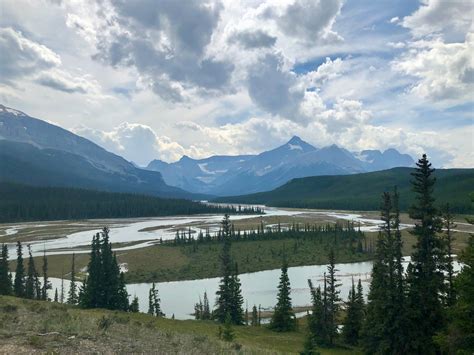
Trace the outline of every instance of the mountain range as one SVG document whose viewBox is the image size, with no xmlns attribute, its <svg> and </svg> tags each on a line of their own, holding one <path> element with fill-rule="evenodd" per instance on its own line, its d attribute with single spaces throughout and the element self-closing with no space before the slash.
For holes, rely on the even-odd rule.
<svg viewBox="0 0 474 355">
<path fill-rule="evenodd" d="M 325 175 L 347 175 L 402 166 L 413 166 L 414 162 L 410 156 L 391 149 L 381 152 L 377 150 L 368 150 L 356 153 L 334 145 L 321 148 L 317 148 L 295 136 L 284 145 L 256 155 L 214 156 L 203 159 L 193 159 L 184 155 L 179 161 L 172 163 L 155 160 L 143 169 L 117 155 L 107 151 L 94 143 L 67 130 L 42 120 L 31 117 L 20 111 L 0 105 L 0 181 L 41 186 L 75 187 L 107 191 L 147 194 L 157 196 L 196 199 L 204 199 L 214 196 L 232 196 L 267 191 L 278 187 L 295 178 Z"/>
<path fill-rule="evenodd" d="M 166 183 L 192 192 L 223 196 L 230 196 L 267 191 L 278 187 L 295 178 L 326 175 L 344 175 L 375 171 L 397 167 L 410 167 L 414 165 L 414 161 L 409 155 L 400 153 L 394 149 L 389 149 L 383 152 L 376 150 L 366 150 L 355 153 L 334 145 L 321 148 L 317 148 L 295 136 L 285 144 L 272 150 L 266 151 L 256 155 L 224 156 L 214 156 L 204 159 L 193 159 L 184 155 L 178 162 L 168 163 L 158 160 L 151 161 L 147 169 L 160 172 Z"/>
<path fill-rule="evenodd" d="M 202 196 L 190 193 L 177 187 L 167 185 L 159 172 L 141 169 L 119 156 L 109 152 L 90 141 L 52 124 L 29 116 L 22 112 L 0 105 L 0 181 L 42 186 L 77 187 L 104 191 L 138 193 L 165 197 L 190 198 L 202 198 Z"/>
</svg>

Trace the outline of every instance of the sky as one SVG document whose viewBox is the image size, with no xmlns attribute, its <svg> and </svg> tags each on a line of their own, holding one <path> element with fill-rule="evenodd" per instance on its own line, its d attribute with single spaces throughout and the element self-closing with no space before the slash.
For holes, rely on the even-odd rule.
<svg viewBox="0 0 474 355">
<path fill-rule="evenodd" d="M 0 103 L 68 129 L 143 167 L 156 158 L 172 163 L 185 155 L 199 159 L 215 154 L 235 155 L 261 152 L 284 143 L 295 135 L 318 147 L 336 144 L 351 151 L 395 148 L 416 158 L 425 152 L 436 167 L 474 167 L 474 3 L 469 0 L 370 0 L 246 0 L 96 0 L 2 0 L 0 4 Z"/>
</svg>

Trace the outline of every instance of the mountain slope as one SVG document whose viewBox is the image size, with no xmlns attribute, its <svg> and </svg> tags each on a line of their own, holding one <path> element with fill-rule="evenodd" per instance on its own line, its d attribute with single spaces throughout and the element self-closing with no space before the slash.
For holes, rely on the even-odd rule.
<svg viewBox="0 0 474 355">
<path fill-rule="evenodd" d="M 388 170 L 359 174 L 335 176 L 321 176 L 295 179 L 276 189 L 266 192 L 240 196 L 217 198 L 215 202 L 226 202 L 260 204 L 283 207 L 323 208 L 355 210 L 377 210 L 380 206 L 380 197 L 382 192 L 391 190 L 396 184 L 400 194 L 400 204 L 402 209 L 406 210 L 413 201 L 413 195 L 410 184 L 412 168 L 394 168 Z M 474 192 L 474 169 L 440 169 L 435 171 L 437 181 L 435 187 L 435 195 L 438 206 L 449 202 L 455 211 L 461 213 L 474 213 L 474 209 L 468 195 Z"/>
<path fill-rule="evenodd" d="M 149 194 L 166 197 L 195 198 L 196 196 L 178 188 L 166 185 L 160 173 L 137 168 L 133 164 L 118 156 L 109 152 L 88 140 L 61 128 L 35 118 L 30 117 L 23 113 L 0 105 L 0 181 L 5 181 L 47 186 L 77 187 L 118 192 L 129 192 Z"/>
<path fill-rule="evenodd" d="M 159 161 L 152 161 L 147 169 L 161 172 L 166 183 L 196 192 L 203 192 L 218 195 L 237 195 L 270 190 L 282 185 L 294 178 L 325 175 L 344 175 L 377 170 L 399 166 L 412 166 L 414 162 L 410 156 L 401 154 L 392 148 L 384 152 L 376 151 L 365 151 L 357 155 L 335 145 L 319 149 L 305 142 L 301 138 L 294 136 L 289 142 L 272 150 L 255 155 L 239 156 L 216 156 L 205 159 L 197 160 L 186 157 L 175 163 L 166 163 Z"/>
</svg>

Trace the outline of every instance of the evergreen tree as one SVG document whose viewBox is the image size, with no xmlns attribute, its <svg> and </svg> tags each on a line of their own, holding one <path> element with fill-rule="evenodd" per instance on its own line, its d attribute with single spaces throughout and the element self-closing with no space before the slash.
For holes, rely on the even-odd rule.
<svg viewBox="0 0 474 355">
<path fill-rule="evenodd" d="M 354 345 L 358 344 L 363 320 L 364 305 L 363 303 L 362 286 L 359 278 L 357 290 L 352 279 L 352 286 L 349 292 L 348 300 L 346 303 L 346 317 L 344 322 L 343 333 L 344 341 L 350 345 Z"/>
<path fill-rule="evenodd" d="M 62 269 L 61 278 L 61 284 L 60 295 L 59 299 L 60 303 L 64 303 L 65 290 L 64 289 L 64 272 Z"/>
<path fill-rule="evenodd" d="M 444 276 L 443 272 L 445 260 L 445 254 L 444 245 L 438 235 L 441 229 L 441 222 L 434 204 L 433 191 L 435 179 L 432 175 L 434 170 L 425 155 L 418 161 L 416 171 L 412 174 L 414 178 L 412 183 L 415 194 L 415 203 L 410 209 L 409 214 L 412 219 L 416 220 L 415 227 L 411 232 L 417 239 L 411 262 L 407 270 L 407 279 L 408 293 L 407 302 L 408 328 L 407 353 L 432 353 L 436 351 L 433 336 L 443 327 L 443 313 L 442 292 L 444 288 Z"/>
<path fill-rule="evenodd" d="M 28 244 L 29 257 L 28 264 L 27 276 L 25 284 L 25 297 L 29 299 L 38 299 L 40 295 L 38 291 L 38 275 L 35 266 L 34 261 L 31 250 L 31 248 Z"/>
<path fill-rule="evenodd" d="M 216 296 L 217 296 L 216 307 L 214 313 L 215 317 L 220 323 L 224 323 L 228 313 L 230 316 L 232 322 L 232 297 L 233 299 L 232 290 L 232 263 L 230 251 L 231 249 L 231 225 L 228 214 L 226 214 L 221 224 L 222 226 L 222 233 L 223 243 L 222 252 L 220 257 L 221 263 L 222 276 Z"/>
<path fill-rule="evenodd" d="M 327 322 L 327 311 L 326 304 L 323 298 L 323 294 L 320 287 L 315 288 L 310 280 L 307 281 L 310 289 L 312 302 L 312 312 L 308 316 L 308 329 L 309 331 L 307 339 L 305 343 L 305 354 L 310 354 L 315 353 L 315 349 L 319 346 L 325 346 L 329 344 L 329 338 Z"/>
<path fill-rule="evenodd" d="M 114 305 L 114 309 L 125 311 L 129 311 L 129 296 L 126 287 L 125 281 L 125 277 L 123 272 L 120 272 L 117 296 L 116 301 Z"/>
<path fill-rule="evenodd" d="M 41 292 L 41 299 L 43 300 L 47 300 L 47 294 L 48 290 L 52 288 L 52 286 L 50 282 L 49 281 L 47 273 L 48 271 L 48 264 L 46 255 L 44 250 L 43 257 L 43 269 L 42 267 L 43 273 L 43 286 Z"/>
<path fill-rule="evenodd" d="M 139 306 L 138 297 L 136 296 L 135 295 L 131 303 L 130 304 L 129 311 L 133 313 L 138 313 L 139 311 Z"/>
<path fill-rule="evenodd" d="M 159 295 L 154 282 L 153 281 L 151 289 L 149 291 L 149 305 L 148 314 L 155 315 L 153 316 L 159 317 L 164 316 L 164 315 L 161 310 L 160 301 Z"/>
<path fill-rule="evenodd" d="M 258 318 L 258 314 L 256 305 L 254 305 L 252 309 L 252 315 L 251 322 L 251 326 L 258 326 L 259 324 Z"/>
<path fill-rule="evenodd" d="M 222 338 L 225 342 L 226 341 L 230 342 L 234 340 L 235 336 L 234 332 L 232 328 L 232 319 L 230 313 L 227 313 L 225 320 L 224 325 L 222 332 Z"/>
<path fill-rule="evenodd" d="M 71 275 L 71 280 L 67 301 L 68 304 L 74 305 L 78 303 L 78 294 L 77 287 L 75 279 L 75 255 L 73 252 L 72 256 Z"/>
<path fill-rule="evenodd" d="M 203 304 L 203 308 L 202 317 L 200 317 L 204 320 L 208 320 L 211 319 L 211 315 L 209 301 L 207 296 L 207 292 L 204 293 Z"/>
<path fill-rule="evenodd" d="M 447 306 L 452 306 L 456 299 L 456 295 L 454 287 L 454 278 L 453 259 L 452 244 L 454 240 L 453 229 L 457 227 L 454 221 L 454 217 L 451 212 L 449 204 L 447 204 L 444 209 L 442 217 L 443 219 L 443 224 L 445 231 L 446 258 L 446 268 L 445 266 L 447 283 L 446 288 L 446 302 Z"/>
<path fill-rule="evenodd" d="M 2 244 L 0 264 L 0 295 L 11 295 L 12 293 L 12 288 L 11 277 L 9 273 L 8 249 L 8 248 L 6 244 Z"/>
<path fill-rule="evenodd" d="M 21 243 L 18 240 L 17 245 L 17 262 L 15 274 L 14 285 L 14 295 L 18 297 L 25 297 L 25 270 L 23 262 L 23 258 L 22 247 Z"/>
<path fill-rule="evenodd" d="M 368 298 L 367 316 L 363 329 L 363 340 L 365 350 L 369 353 L 376 353 L 397 354 L 404 353 L 405 343 L 405 310 L 403 270 L 401 251 L 402 243 L 401 238 L 397 188 L 392 195 L 386 192 L 382 195 L 381 218 L 383 224 L 378 236 L 372 273 L 372 280 L 369 291 Z"/>
<path fill-rule="evenodd" d="M 281 275 L 278 290 L 277 303 L 274 309 L 270 324 L 270 329 L 281 332 L 291 331 L 296 328 L 296 318 L 294 313 L 292 307 L 290 292 L 291 291 L 289 278 L 288 275 L 288 268 L 286 260 L 283 263 L 281 270 Z"/>
<path fill-rule="evenodd" d="M 57 288 L 55 288 L 54 301 L 55 302 L 57 303 L 59 301 L 58 292 Z"/>
<path fill-rule="evenodd" d="M 231 299 L 230 300 L 230 312 L 232 323 L 236 325 L 242 325 L 244 322 L 244 317 L 243 304 L 244 302 L 241 289 L 241 285 L 240 280 L 238 276 L 238 266 L 235 262 L 235 266 L 231 277 L 229 286 Z"/>
<path fill-rule="evenodd" d="M 435 338 L 437 343 L 441 348 L 442 352 L 446 354 L 470 354 L 474 353 L 474 262 L 474 235 L 471 235 L 468 241 L 468 245 L 465 250 L 461 253 L 459 259 L 462 264 L 462 268 L 460 272 L 454 280 L 454 288 L 456 296 L 456 301 L 448 310 L 448 323 L 446 329 Z M 469 223 L 474 224 L 474 220 L 468 220 Z"/>
<path fill-rule="evenodd" d="M 334 341 L 337 336 L 337 326 L 336 319 L 339 309 L 339 302 L 341 301 L 339 295 L 340 291 L 338 289 L 341 284 L 339 284 L 336 278 L 336 272 L 338 271 L 335 266 L 335 257 L 334 252 L 331 248 L 329 255 L 329 264 L 327 268 L 328 272 L 326 276 L 326 282 L 325 295 L 327 311 L 327 321 L 329 346 L 334 346 Z"/>
</svg>

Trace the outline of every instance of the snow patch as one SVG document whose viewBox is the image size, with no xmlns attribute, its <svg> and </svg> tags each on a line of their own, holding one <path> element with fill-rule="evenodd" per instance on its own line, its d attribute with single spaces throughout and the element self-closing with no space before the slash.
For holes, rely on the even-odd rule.
<svg viewBox="0 0 474 355">
<path fill-rule="evenodd" d="M 294 145 L 290 143 L 288 143 L 290 150 L 301 150 L 302 152 L 303 148 L 299 145 Z"/>
<path fill-rule="evenodd" d="M 0 106 L 0 110 L 4 112 L 7 112 L 16 116 L 26 116 L 23 112 L 9 108 L 4 106 Z"/>
</svg>

